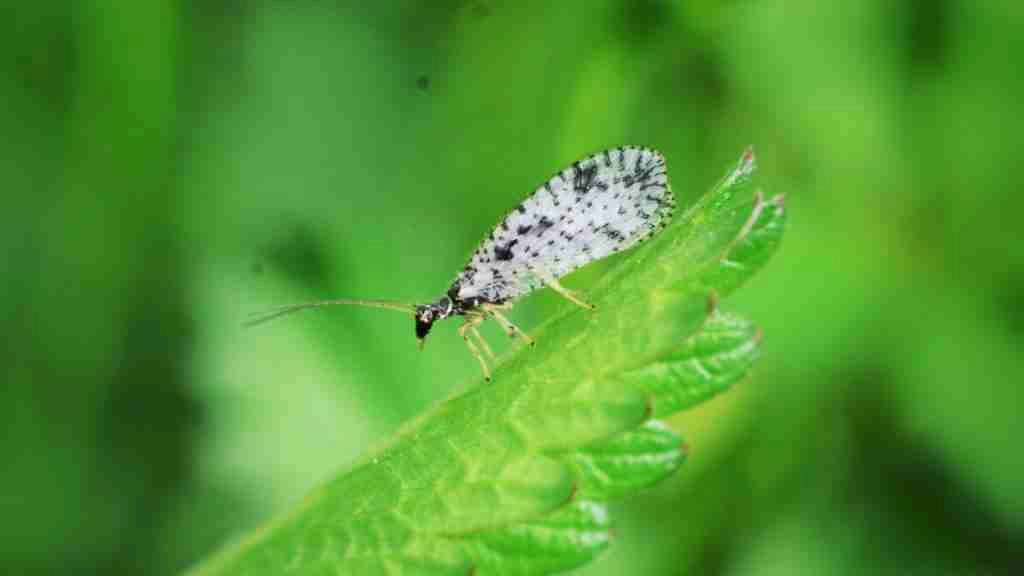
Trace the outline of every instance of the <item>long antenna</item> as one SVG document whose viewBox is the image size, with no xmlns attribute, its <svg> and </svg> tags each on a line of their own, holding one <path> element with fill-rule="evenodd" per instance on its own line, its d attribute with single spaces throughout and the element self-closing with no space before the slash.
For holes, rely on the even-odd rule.
<svg viewBox="0 0 1024 576">
<path fill-rule="evenodd" d="M 284 306 L 264 313 L 258 314 L 243 323 L 243 326 L 248 327 L 259 325 L 282 316 L 309 309 L 337 305 L 352 305 L 386 309 L 404 312 L 411 315 L 415 314 L 416 305 L 383 300 L 353 299 L 334 299 Z"/>
</svg>

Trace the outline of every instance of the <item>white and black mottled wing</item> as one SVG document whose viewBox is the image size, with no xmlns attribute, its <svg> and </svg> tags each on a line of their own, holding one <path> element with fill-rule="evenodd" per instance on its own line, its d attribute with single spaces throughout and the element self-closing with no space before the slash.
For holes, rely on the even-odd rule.
<svg viewBox="0 0 1024 576">
<path fill-rule="evenodd" d="M 479 246 L 465 268 L 458 276 L 449 293 L 459 299 L 499 303 L 516 299 L 543 285 L 544 272 L 557 278 L 613 253 L 629 249 L 665 226 L 671 218 L 675 202 L 668 183 L 665 160 L 658 151 L 637 147 L 620 147 L 595 154 L 577 162 L 554 176 L 508 214 Z"/>
</svg>

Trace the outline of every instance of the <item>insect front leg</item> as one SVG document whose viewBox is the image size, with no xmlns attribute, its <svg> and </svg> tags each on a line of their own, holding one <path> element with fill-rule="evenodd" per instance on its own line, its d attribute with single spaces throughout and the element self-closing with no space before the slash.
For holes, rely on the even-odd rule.
<svg viewBox="0 0 1024 576">
<path fill-rule="evenodd" d="M 476 344 L 472 340 L 469 335 L 470 330 L 480 336 L 475 326 L 484 320 L 484 316 L 474 315 L 471 316 L 467 315 L 464 323 L 459 327 L 458 332 L 466 344 L 470 352 L 479 362 L 483 372 L 485 380 L 489 382 L 491 380 L 490 371 L 484 358 Z"/>
<path fill-rule="evenodd" d="M 541 281 L 562 296 L 581 307 L 590 310 L 596 310 L 597 306 L 584 301 L 576 296 L 575 292 L 571 291 L 560 284 L 555 276 L 543 268 L 535 266 L 533 272 Z"/>
</svg>

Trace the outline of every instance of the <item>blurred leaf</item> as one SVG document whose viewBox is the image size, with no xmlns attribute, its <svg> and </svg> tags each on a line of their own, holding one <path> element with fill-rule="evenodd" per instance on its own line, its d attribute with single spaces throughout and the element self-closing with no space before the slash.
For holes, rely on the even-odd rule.
<svg viewBox="0 0 1024 576">
<path fill-rule="evenodd" d="M 717 302 L 757 270 L 778 246 L 785 218 L 781 197 L 768 201 L 746 190 L 755 168 L 753 153 L 748 151 L 728 177 L 648 244 L 624 256 L 588 296 L 600 309 L 595 313 L 573 307 L 539 328 L 536 348 L 517 351 L 496 368 L 493 383 L 464 390 L 406 426 L 386 445 L 316 492 L 294 511 L 197 567 L 195 574 L 259 574 L 301 569 L 304 573 L 425 574 L 532 574 L 577 567 L 607 547 L 611 534 L 602 500 L 628 493 L 670 474 L 683 460 L 681 439 L 661 424 L 648 422 L 653 413 L 668 414 L 721 391 L 744 374 L 757 352 L 757 332 L 747 322 L 717 311 Z"/>
</svg>

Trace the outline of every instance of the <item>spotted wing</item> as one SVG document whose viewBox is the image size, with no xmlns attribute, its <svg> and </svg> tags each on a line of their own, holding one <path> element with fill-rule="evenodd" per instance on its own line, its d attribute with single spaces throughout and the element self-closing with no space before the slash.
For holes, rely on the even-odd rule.
<svg viewBox="0 0 1024 576">
<path fill-rule="evenodd" d="M 457 277 L 452 289 L 459 299 L 499 303 L 516 299 L 543 285 L 542 277 L 547 274 L 557 278 L 613 253 L 629 249 L 665 226 L 671 218 L 675 202 L 668 184 L 665 161 L 661 153 L 647 148 L 621 147 L 598 153 L 574 163 L 550 179 L 508 214 L 479 246 L 466 267 Z"/>
</svg>

